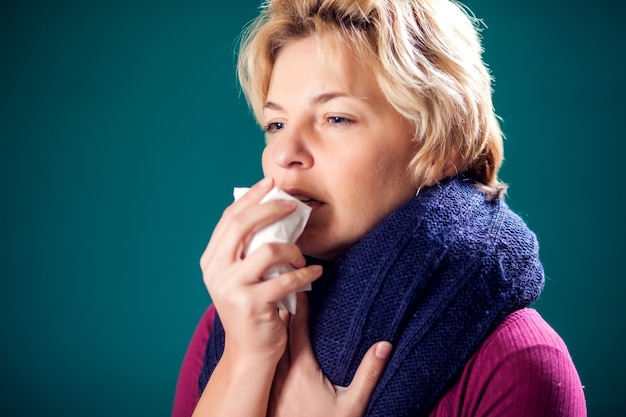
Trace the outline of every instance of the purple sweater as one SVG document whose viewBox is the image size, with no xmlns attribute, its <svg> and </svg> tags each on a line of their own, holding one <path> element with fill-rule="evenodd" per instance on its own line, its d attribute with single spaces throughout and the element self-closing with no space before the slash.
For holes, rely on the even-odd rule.
<svg viewBox="0 0 626 417">
<path fill-rule="evenodd" d="M 565 343 L 535 310 L 528 308 L 513 312 L 496 328 L 467 363 L 461 375 L 430 413 L 431 417 L 465 416 L 556 417 L 583 417 L 587 415 L 584 394 L 581 382 Z M 194 333 L 182 364 L 175 395 L 172 417 L 190 417 L 198 400 L 198 380 L 203 361 L 206 346 L 213 324 L 215 309 L 211 305 L 201 319 Z"/>
</svg>

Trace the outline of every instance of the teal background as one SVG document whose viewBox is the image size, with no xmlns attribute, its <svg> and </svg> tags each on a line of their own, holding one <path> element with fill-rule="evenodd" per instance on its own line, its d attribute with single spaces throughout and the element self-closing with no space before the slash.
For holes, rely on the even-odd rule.
<svg viewBox="0 0 626 417">
<path fill-rule="evenodd" d="M 234 70 L 234 50 L 241 27 L 256 15 L 257 1 L 218 2 L 200 1 L 4 1 L 0 7 L 0 227 L 1 245 L 0 336 L 0 416 L 167 416 L 170 412 L 178 369 L 195 323 L 209 302 L 197 262 L 223 209 L 231 200 L 231 186 L 251 184 L 261 176 L 259 160 L 263 139 L 238 91 Z M 620 2 L 471 0 L 466 2 L 489 26 L 483 33 L 487 59 L 496 78 L 495 101 L 506 135 L 506 160 L 500 176 L 511 185 L 508 201 L 538 235 L 547 276 L 546 289 L 536 306 L 566 341 L 585 386 L 590 416 L 613 416 L 623 413 L 625 292 L 623 260 L 625 224 L 620 173 L 624 150 L 624 5 Z"/>
</svg>

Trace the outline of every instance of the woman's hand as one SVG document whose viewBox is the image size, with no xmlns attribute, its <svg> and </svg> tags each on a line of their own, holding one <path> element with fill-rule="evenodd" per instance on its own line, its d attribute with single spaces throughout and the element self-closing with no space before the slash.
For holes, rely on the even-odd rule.
<svg viewBox="0 0 626 417">
<path fill-rule="evenodd" d="M 223 354 L 213 372 L 194 412 L 194 416 L 266 416 L 271 387 L 277 364 L 284 352 L 287 344 L 287 322 L 282 320 L 277 309 L 277 302 L 289 293 L 302 287 L 322 275 L 320 266 L 305 267 L 305 260 L 299 249 L 293 244 L 276 243 L 263 245 L 244 258 L 245 250 L 255 232 L 287 215 L 295 209 L 295 202 L 275 201 L 259 204 L 262 198 L 273 186 L 271 178 L 260 182 L 225 210 L 200 261 L 204 281 L 213 301 L 225 331 L 225 344 Z M 261 276 L 271 267 L 280 264 L 290 264 L 298 269 L 264 281 Z"/>
<path fill-rule="evenodd" d="M 295 244 L 277 243 L 265 244 L 244 258 L 244 251 L 255 232 L 291 213 L 295 208 L 295 202 L 281 200 L 258 204 L 264 195 L 273 187 L 273 181 L 268 178 L 253 186 L 251 190 L 225 210 L 215 229 L 208 245 L 200 260 L 204 281 L 225 329 L 227 349 L 241 355 L 251 354 L 276 364 L 284 352 L 287 340 L 286 324 L 280 319 L 276 306 L 277 302 L 289 293 L 302 287 L 320 276 L 322 269 L 318 266 L 305 267 L 305 259 Z M 266 281 L 261 278 L 265 271 L 276 264 L 291 264 L 297 269 Z"/>
<path fill-rule="evenodd" d="M 268 416 L 277 417 L 297 416 L 306 417 L 336 416 L 341 417 L 361 417 L 366 409 L 371 395 L 385 367 L 392 347 L 388 342 L 379 342 L 373 345 L 365 355 L 349 387 L 335 386 L 325 377 L 314 355 L 310 341 L 308 325 L 308 304 L 307 295 L 300 293 L 298 297 L 298 307 L 297 314 L 291 317 L 289 328 L 289 346 L 278 366 L 271 392 Z"/>
</svg>

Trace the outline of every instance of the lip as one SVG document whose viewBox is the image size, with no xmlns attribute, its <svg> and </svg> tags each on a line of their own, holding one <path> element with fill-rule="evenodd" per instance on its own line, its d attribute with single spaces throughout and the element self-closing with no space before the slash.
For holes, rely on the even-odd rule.
<svg viewBox="0 0 626 417">
<path fill-rule="evenodd" d="M 284 188 L 283 190 L 290 195 L 294 197 L 308 205 L 309 207 L 314 208 L 318 207 L 325 204 L 325 202 L 321 200 L 314 194 L 305 190 L 297 188 Z"/>
</svg>

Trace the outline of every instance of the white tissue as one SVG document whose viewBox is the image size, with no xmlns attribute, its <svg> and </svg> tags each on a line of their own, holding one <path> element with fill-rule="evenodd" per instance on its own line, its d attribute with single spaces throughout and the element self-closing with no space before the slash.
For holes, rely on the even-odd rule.
<svg viewBox="0 0 626 417">
<path fill-rule="evenodd" d="M 245 251 L 246 256 L 265 243 L 275 242 L 288 243 L 295 243 L 303 231 L 310 215 L 311 208 L 307 205 L 278 188 L 273 188 L 261 201 L 261 203 L 279 199 L 296 201 L 296 210 L 285 217 L 276 222 L 271 224 L 257 232 L 250 241 Z M 277 305 L 279 309 L 285 310 L 295 315 L 296 310 L 296 293 L 292 292 L 279 301 Z M 292 266 L 288 264 L 282 264 L 270 268 L 263 276 L 264 279 L 271 279 L 283 273 L 294 270 Z M 247 192 L 250 188 L 240 187 L 234 187 L 233 194 L 236 201 Z M 309 284 L 297 291 L 307 291 L 311 289 L 311 285 Z"/>
</svg>

